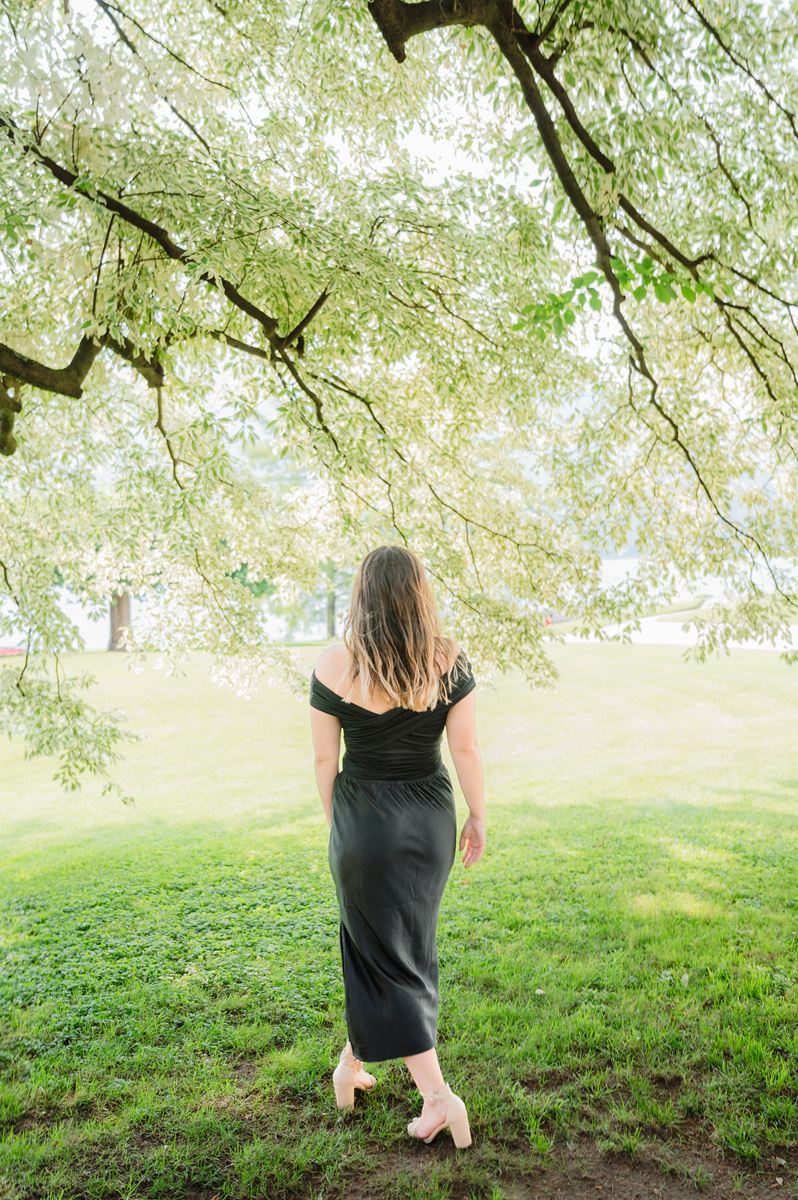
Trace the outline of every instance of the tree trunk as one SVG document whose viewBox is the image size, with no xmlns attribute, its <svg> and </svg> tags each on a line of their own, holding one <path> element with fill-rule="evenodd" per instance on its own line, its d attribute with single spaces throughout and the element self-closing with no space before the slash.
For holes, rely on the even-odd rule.
<svg viewBox="0 0 798 1200">
<path fill-rule="evenodd" d="M 110 632 L 108 650 L 113 651 L 123 650 L 122 633 L 122 626 L 130 626 L 130 593 L 126 591 L 115 594 L 112 598 L 110 606 Z"/>
<path fill-rule="evenodd" d="M 328 638 L 334 638 L 336 635 L 336 613 L 335 609 L 336 601 L 336 593 L 333 586 L 327 592 L 327 634 Z"/>
</svg>

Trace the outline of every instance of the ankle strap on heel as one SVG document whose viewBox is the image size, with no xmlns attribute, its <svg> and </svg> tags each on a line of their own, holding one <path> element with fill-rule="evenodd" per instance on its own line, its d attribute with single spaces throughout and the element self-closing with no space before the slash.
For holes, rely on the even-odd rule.
<svg viewBox="0 0 798 1200">
<path fill-rule="evenodd" d="M 440 1087 L 428 1093 L 421 1093 L 424 1100 L 432 1101 L 445 1099 L 452 1094 L 451 1088 L 448 1082 L 444 1082 Z"/>
</svg>

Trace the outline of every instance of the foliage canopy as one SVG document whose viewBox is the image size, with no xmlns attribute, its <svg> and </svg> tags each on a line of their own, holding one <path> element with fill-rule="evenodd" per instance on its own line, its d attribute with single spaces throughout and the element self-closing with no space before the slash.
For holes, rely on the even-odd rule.
<svg viewBox="0 0 798 1200">
<path fill-rule="evenodd" d="M 4 724 L 60 760 L 59 777 L 71 787 L 87 769 L 109 776 L 123 725 L 80 698 L 87 678 L 65 676 L 59 655 L 80 643 L 58 605 L 62 585 L 99 613 L 120 587 L 151 599 L 149 624 L 135 625 L 134 651 L 167 648 L 174 663 L 193 646 L 214 651 L 220 676 L 246 688 L 266 671 L 288 679 L 304 697 L 305 679 L 289 650 L 265 637 L 259 598 L 240 578 L 267 580 L 280 601 L 319 583 L 320 560 L 350 564 L 380 539 L 407 542 L 427 561 L 446 617 L 480 664 L 520 665 L 531 682 L 551 679 L 541 614 L 565 610 L 590 632 L 712 572 L 729 592 L 720 621 L 700 625 L 699 657 L 738 636 L 777 637 L 795 614 L 798 341 L 796 323 L 796 14 L 788 3 L 552 0 L 512 5 L 499 0 L 196 2 L 188 0 L 2 0 L 0 46 L 8 71 L 0 89 L 1 278 L 0 385 L 3 517 L 0 533 L 0 631 L 28 630 L 25 665 L 0 672 Z M 279 491 L 254 468 L 249 450 L 265 437 L 307 477 Z M 633 538 L 643 559 L 637 579 L 603 587 L 598 557 Z"/>
</svg>

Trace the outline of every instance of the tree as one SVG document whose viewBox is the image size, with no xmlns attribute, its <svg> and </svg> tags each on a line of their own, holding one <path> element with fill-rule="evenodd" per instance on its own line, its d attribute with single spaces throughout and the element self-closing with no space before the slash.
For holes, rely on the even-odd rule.
<svg viewBox="0 0 798 1200">
<path fill-rule="evenodd" d="M 127 589 L 114 594 L 109 605 L 110 627 L 108 649 L 112 651 L 120 651 L 125 649 L 125 643 L 126 635 L 123 631 L 131 629 L 131 597 Z"/>
<path fill-rule="evenodd" d="M 329 562 L 325 567 L 325 573 L 328 577 L 326 596 L 326 636 L 330 639 L 335 638 L 337 631 L 337 605 L 338 595 L 336 589 L 336 571 L 335 564 Z"/>
<path fill-rule="evenodd" d="M 68 786 L 87 769 L 109 777 L 122 725 L 76 697 L 82 680 L 49 679 L 45 665 L 75 638 L 57 611 L 52 564 L 89 603 L 100 604 L 125 580 L 132 593 L 155 595 L 156 619 L 135 629 L 133 658 L 164 638 L 174 663 L 195 645 L 213 649 L 241 690 L 276 667 L 302 698 L 307 682 L 294 654 L 264 637 L 258 599 L 239 577 L 268 581 L 286 603 L 319 586 L 322 559 L 350 567 L 379 539 L 410 543 L 427 561 L 446 617 L 480 665 L 521 666 L 531 683 L 552 680 L 541 613 L 569 612 L 590 632 L 712 571 L 729 587 L 720 621 L 700 627 L 699 656 L 738 636 L 783 634 L 795 609 L 796 347 L 795 305 L 796 21 L 787 5 L 551 1 L 513 5 L 498 0 L 237 2 L 95 0 L 94 8 L 4 0 L 0 34 L 8 74 L 0 92 L 0 181 L 3 221 L 0 430 L 4 469 L 0 621 L 27 628 L 29 653 L 22 668 L 0 672 L 4 721 L 37 751 L 58 753 Z M 316 482 L 281 491 L 279 507 L 245 455 L 262 436 Z M 637 579 L 602 588 L 599 555 L 625 541 L 633 521 L 644 563 Z M 408 138 L 415 132 L 454 155 L 438 179 Z"/>
</svg>

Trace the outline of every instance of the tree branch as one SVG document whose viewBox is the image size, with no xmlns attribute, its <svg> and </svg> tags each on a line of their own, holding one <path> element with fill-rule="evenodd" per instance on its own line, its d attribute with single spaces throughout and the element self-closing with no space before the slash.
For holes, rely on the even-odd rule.
<svg viewBox="0 0 798 1200">
<path fill-rule="evenodd" d="M 53 368 L 39 362 L 0 342 L 0 371 L 28 385 L 69 397 L 80 399 L 83 393 L 83 384 L 99 352 L 104 348 L 108 348 L 131 364 L 142 376 L 150 387 L 159 387 L 163 382 L 163 370 L 159 361 L 137 350 L 127 337 L 120 342 L 107 333 L 95 337 L 83 336 L 69 364 L 62 368 Z"/>
<path fill-rule="evenodd" d="M 61 368 L 48 367 L 0 343 L 0 370 L 27 384 L 44 390 L 79 399 L 82 395 L 82 385 L 97 355 L 102 347 L 99 340 L 83 336 L 68 366 Z"/>
<path fill-rule="evenodd" d="M 157 243 L 168 258 L 185 266 L 193 262 L 193 255 L 176 242 L 164 228 L 144 216 L 117 198 L 98 188 L 88 189 L 83 182 L 76 191 L 97 205 L 119 216 L 128 224 L 144 233 Z M 276 319 L 242 295 L 229 280 L 222 276 L 215 276 L 209 271 L 198 272 L 198 278 L 214 287 L 218 284 L 229 301 L 262 326 L 268 339 L 279 344 Z M 81 178 L 77 174 L 57 162 L 48 155 L 34 142 L 25 139 L 18 127 L 8 117 L 0 116 L 0 127 L 13 143 L 21 147 L 23 152 L 32 154 L 60 183 L 69 188 L 74 188 Z"/>
<path fill-rule="evenodd" d="M 694 0 L 687 0 L 688 5 L 698 18 L 702 26 L 717 43 L 727 57 L 735 66 L 746 74 L 762 92 L 770 103 L 785 116 L 790 126 L 794 138 L 798 139 L 798 127 L 795 114 L 778 100 L 763 81 L 753 72 L 746 61 L 734 53 L 724 41 L 717 29 L 699 9 Z"/>
<path fill-rule="evenodd" d="M 135 349 L 129 339 L 117 340 L 107 333 L 98 337 L 83 337 L 69 365 L 64 368 L 51 368 L 7 346 L 0 345 L 0 370 L 32 386 L 74 398 L 81 398 L 84 381 L 100 349 L 105 346 L 130 362 L 151 387 L 160 387 L 163 382 L 163 368 L 156 357 L 150 357 Z M 168 231 L 119 199 L 98 188 L 89 189 L 79 175 L 48 156 L 36 142 L 26 138 L 10 117 L 0 114 L 0 130 L 26 154 L 30 154 L 59 182 L 110 213 L 152 239 L 169 259 L 186 266 L 193 262 L 193 255 L 173 239 Z M 277 320 L 247 298 L 227 278 L 205 271 L 198 274 L 198 278 L 214 287 L 218 284 L 229 302 L 260 325 L 271 347 L 271 354 L 213 330 L 212 335 L 238 349 L 284 362 L 316 404 L 319 399 L 302 384 L 285 350 L 296 343 L 301 356 L 304 346 L 303 333 L 331 294 L 327 286 L 298 323 L 284 337 L 278 332 Z"/>
<path fill-rule="evenodd" d="M 467 26 L 486 23 L 490 6 L 483 0 L 423 0 L 419 3 L 407 3 L 402 0 L 369 0 L 368 9 L 396 61 L 401 63 L 406 59 L 405 44 L 412 36 L 434 29 L 452 25 Z"/>
<path fill-rule="evenodd" d="M 369 10 L 398 63 L 405 60 L 404 42 L 419 32 L 452 24 L 466 25 L 483 24 L 489 31 L 520 84 L 524 99 L 535 120 L 542 143 L 562 185 L 596 249 L 596 264 L 606 278 L 613 295 L 613 313 L 632 348 L 630 364 L 649 384 L 649 403 L 670 427 L 672 441 L 678 446 L 717 517 L 734 531 L 736 538 L 752 542 L 765 563 L 778 593 L 793 607 L 798 607 L 793 597 L 783 592 L 769 558 L 756 536 L 744 530 L 721 511 L 677 423 L 658 397 L 659 385 L 647 363 L 644 347 L 621 311 L 625 299 L 611 264 L 612 254 L 601 216 L 594 210 L 576 179 L 535 79 L 535 71 L 545 81 L 559 103 L 572 130 L 593 159 L 608 173 L 615 173 L 615 164 L 601 149 L 582 124 L 567 93 L 554 74 L 551 62 L 539 51 L 538 37 L 528 30 L 512 0 L 471 0 L 409 4 L 401 0 L 370 0 Z M 697 265 L 715 256 L 710 253 L 691 259 L 670 242 L 621 194 L 617 202 L 642 229 L 697 278 Z"/>
</svg>

